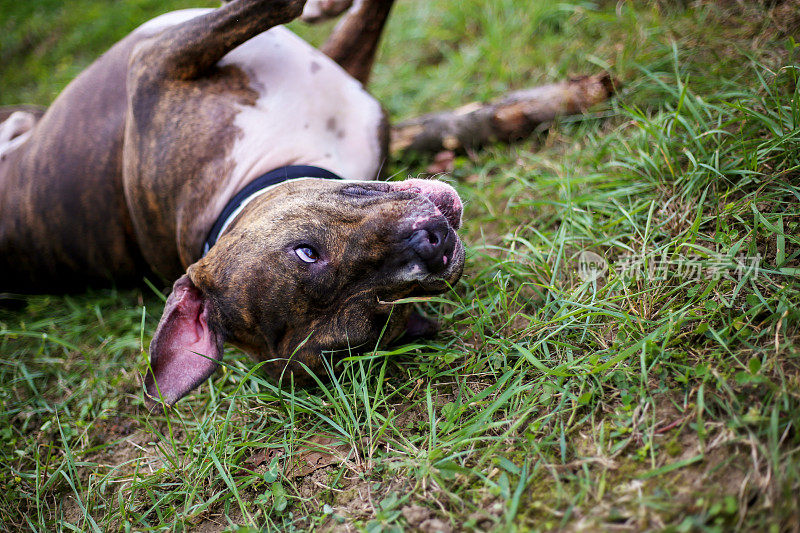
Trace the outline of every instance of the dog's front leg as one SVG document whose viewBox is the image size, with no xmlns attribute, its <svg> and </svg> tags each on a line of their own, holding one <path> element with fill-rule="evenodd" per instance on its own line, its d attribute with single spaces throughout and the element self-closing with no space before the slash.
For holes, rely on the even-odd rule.
<svg viewBox="0 0 800 533">
<path fill-rule="evenodd" d="M 198 77 L 209 71 L 229 52 L 251 38 L 275 26 L 290 22 L 302 13 L 305 0 L 234 0 L 207 14 L 170 28 L 139 46 L 131 61 L 129 77 L 138 85 L 147 85 L 148 80 L 157 83 L 164 80 L 190 80 Z"/>
<path fill-rule="evenodd" d="M 224 56 L 243 43 L 273 27 L 290 21 L 302 12 L 305 0 L 236 0 L 219 8 L 168 27 L 137 44 L 128 63 L 126 112 L 123 153 L 123 189 L 139 246 L 148 263 L 156 272 L 167 277 L 179 276 L 199 251 L 199 245 L 190 252 L 182 243 L 190 221 L 184 210 L 194 211 L 209 203 L 214 194 L 212 179 L 220 179 L 229 146 L 223 142 L 224 134 L 232 132 L 234 118 L 238 112 L 238 98 L 251 98 L 246 74 L 231 66 L 221 69 L 218 65 Z M 179 257 L 171 252 L 177 242 Z"/>
</svg>

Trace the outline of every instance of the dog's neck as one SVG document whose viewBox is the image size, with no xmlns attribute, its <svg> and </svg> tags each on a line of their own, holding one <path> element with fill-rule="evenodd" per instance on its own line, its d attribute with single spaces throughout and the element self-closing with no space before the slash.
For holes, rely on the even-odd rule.
<svg viewBox="0 0 800 533">
<path fill-rule="evenodd" d="M 202 254 L 204 257 L 240 213 L 250 202 L 274 188 L 290 180 L 317 178 L 342 180 L 341 177 L 323 168 L 307 165 L 294 165 L 278 168 L 260 176 L 249 183 L 231 198 L 223 209 L 213 225 L 204 243 Z"/>
</svg>

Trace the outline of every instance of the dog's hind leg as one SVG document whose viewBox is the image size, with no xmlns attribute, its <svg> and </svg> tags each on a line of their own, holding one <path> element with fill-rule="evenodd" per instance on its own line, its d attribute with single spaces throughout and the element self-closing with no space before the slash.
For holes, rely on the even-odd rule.
<svg viewBox="0 0 800 533">
<path fill-rule="evenodd" d="M 351 8 L 337 25 L 335 29 L 321 48 L 323 52 L 334 60 L 356 79 L 365 84 L 369 78 L 382 31 L 384 27 L 394 0 L 356 0 Z"/>
</svg>

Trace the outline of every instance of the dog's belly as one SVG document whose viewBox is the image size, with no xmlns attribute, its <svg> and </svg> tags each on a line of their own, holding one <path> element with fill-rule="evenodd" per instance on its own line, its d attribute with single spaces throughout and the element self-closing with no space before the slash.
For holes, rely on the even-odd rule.
<svg viewBox="0 0 800 533">
<path fill-rule="evenodd" d="M 225 57 L 221 64 L 235 64 L 250 75 L 252 87 L 261 93 L 255 107 L 242 110 L 235 123 L 244 133 L 231 155 L 237 165 L 236 174 L 262 173 L 274 168 L 278 162 L 300 161 L 325 167 L 350 179 L 366 180 L 375 179 L 380 161 L 379 129 L 383 118 L 382 109 L 376 100 L 334 62 L 283 27 L 277 27 L 249 41 Z"/>
</svg>

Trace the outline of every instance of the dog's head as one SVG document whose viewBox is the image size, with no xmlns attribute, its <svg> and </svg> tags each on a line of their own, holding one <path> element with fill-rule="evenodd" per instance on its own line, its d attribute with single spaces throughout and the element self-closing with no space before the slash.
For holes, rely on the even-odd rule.
<svg viewBox="0 0 800 533">
<path fill-rule="evenodd" d="M 322 352 L 346 354 L 370 349 L 404 335 L 418 336 L 432 329 L 405 304 L 393 305 L 398 298 L 443 293 L 459 279 L 464 266 L 464 246 L 456 234 L 461 222 L 462 204 L 456 192 L 443 182 L 413 179 L 402 182 L 346 182 L 318 179 L 289 181 L 265 193 L 247 206 L 203 259 L 190 266 L 186 274 L 175 283 L 150 347 L 151 369 L 145 381 L 148 394 L 172 404 L 209 377 L 218 366 L 224 341 L 236 345 L 260 361 L 269 361 L 264 367 L 275 377 L 291 371 L 296 382 L 307 376 L 305 369 L 322 370 Z"/>
</svg>

